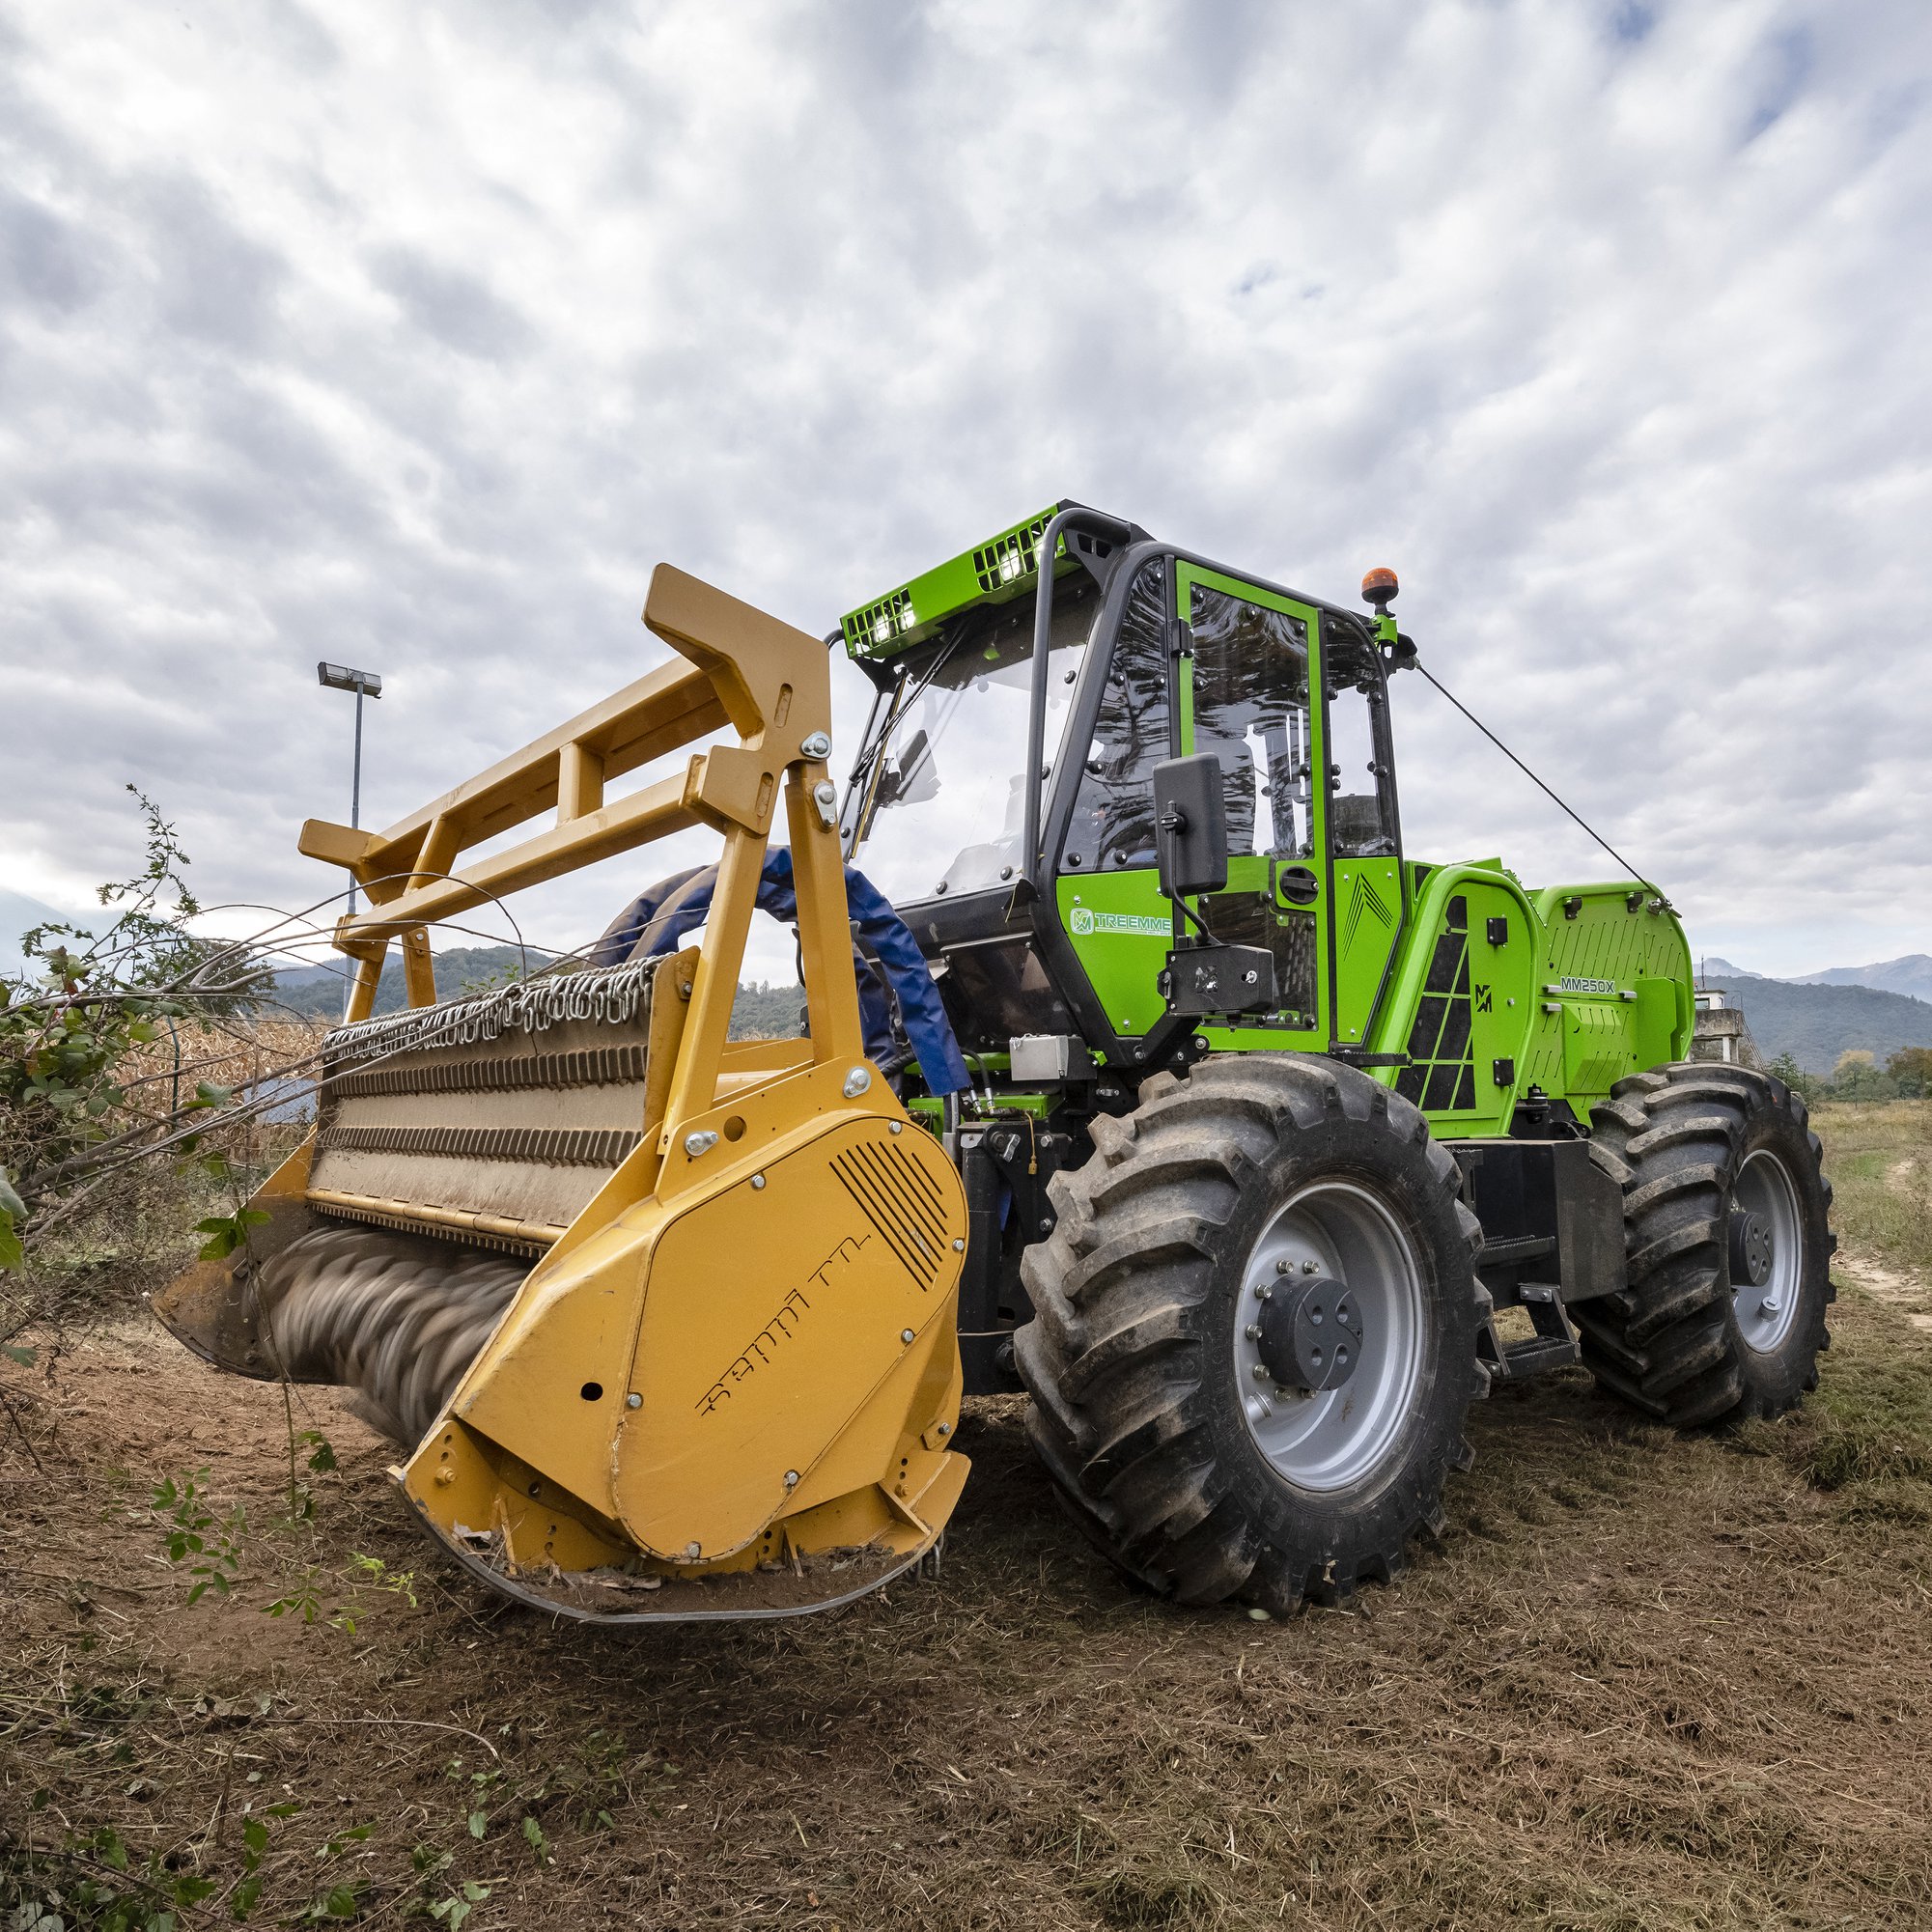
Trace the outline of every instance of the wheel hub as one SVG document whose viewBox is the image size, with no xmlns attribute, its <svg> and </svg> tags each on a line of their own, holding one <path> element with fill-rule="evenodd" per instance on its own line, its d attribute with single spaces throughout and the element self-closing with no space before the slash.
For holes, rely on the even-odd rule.
<svg viewBox="0 0 1932 1932">
<path fill-rule="evenodd" d="M 1734 1180 L 1728 1240 L 1733 1310 L 1743 1341 L 1755 1352 L 1772 1353 L 1785 1345 L 1798 1320 L 1805 1279 L 1806 1235 L 1797 1188 L 1778 1154 L 1762 1146 L 1749 1154 Z"/>
<path fill-rule="evenodd" d="M 1742 1208 L 1733 1210 L 1730 1219 L 1729 1237 L 1732 1287 L 1762 1287 L 1770 1278 L 1774 1256 L 1772 1228 L 1757 1214 Z"/>
<path fill-rule="evenodd" d="M 1428 1320 L 1426 1277 L 1411 1233 L 1375 1190 L 1351 1178 L 1326 1176 L 1304 1184 L 1284 1201 L 1259 1234 L 1246 1261 L 1231 1341 L 1235 1386 L 1248 1433 L 1277 1476 L 1297 1488 L 1320 1494 L 1340 1491 L 1366 1479 L 1391 1454 L 1413 1407 L 1421 1377 Z"/>
<path fill-rule="evenodd" d="M 1262 1305 L 1255 1346 L 1263 1368 L 1277 1386 L 1310 1394 L 1338 1388 L 1350 1380 L 1359 1360 L 1363 1331 L 1359 1307 L 1344 1283 L 1320 1274 L 1284 1282 Z"/>
</svg>

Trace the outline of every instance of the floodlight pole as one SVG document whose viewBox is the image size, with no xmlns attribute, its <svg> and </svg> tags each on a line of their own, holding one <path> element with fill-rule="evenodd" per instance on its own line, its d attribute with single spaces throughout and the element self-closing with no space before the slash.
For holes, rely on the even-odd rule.
<svg viewBox="0 0 1932 1932">
<path fill-rule="evenodd" d="M 355 689 L 350 826 L 353 830 L 359 828 L 359 796 L 363 727 L 363 689 L 359 681 Z M 348 899 L 348 914 L 352 918 L 357 910 L 356 882 L 352 872 L 350 881 Z"/>
<path fill-rule="evenodd" d="M 317 667 L 319 684 L 325 687 L 352 691 L 355 702 L 350 826 L 359 830 L 359 799 L 363 725 L 363 701 L 365 697 L 380 698 L 382 684 L 379 674 L 322 660 Z M 351 873 L 348 895 L 348 913 L 352 918 L 357 909 L 356 881 Z"/>
</svg>

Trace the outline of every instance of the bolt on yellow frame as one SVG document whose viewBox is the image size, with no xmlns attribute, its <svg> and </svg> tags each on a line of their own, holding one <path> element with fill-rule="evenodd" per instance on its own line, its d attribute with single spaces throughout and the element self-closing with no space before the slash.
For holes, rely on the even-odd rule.
<svg viewBox="0 0 1932 1932">
<path fill-rule="evenodd" d="M 657 971 L 636 1147 L 542 1255 L 441 1416 L 396 1475 L 428 1527 L 461 1560 L 498 1588 L 573 1615 L 630 1619 L 789 1614 L 844 1601 L 917 1561 L 938 1540 L 967 1472 L 951 1446 L 961 1393 L 955 1305 L 967 1220 L 957 1172 L 865 1060 L 831 784 L 829 672 L 824 643 L 665 565 L 654 573 L 643 621 L 686 661 L 653 673 L 378 834 L 310 820 L 299 849 L 352 871 L 370 904 L 338 925 L 335 944 L 357 963 L 348 1021 L 369 1017 L 389 941 L 400 940 L 411 1006 L 435 1002 L 428 926 L 532 884 L 698 825 L 719 831 L 724 846 L 703 943 Z M 810 1036 L 797 1041 L 729 1044 L 732 1004 L 781 789 L 792 855 Z M 270 1319 L 224 1264 L 201 1264 L 155 1303 L 176 1333 L 222 1364 L 259 1374 Z M 304 1147 L 262 1190 L 275 1247 L 342 1202 L 309 1190 L 312 1147 Z M 728 724 L 739 740 L 691 754 L 683 773 L 605 803 L 606 783 Z M 456 1218 L 426 1201 L 384 1203 L 383 1223 L 448 1233 Z M 550 824 L 465 865 L 463 854 L 549 814 Z"/>
</svg>

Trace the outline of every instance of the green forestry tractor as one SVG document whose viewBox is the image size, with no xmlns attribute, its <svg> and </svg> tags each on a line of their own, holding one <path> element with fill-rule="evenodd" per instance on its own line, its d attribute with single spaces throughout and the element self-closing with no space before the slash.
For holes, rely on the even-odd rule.
<svg viewBox="0 0 1932 1932">
<path fill-rule="evenodd" d="M 323 1047 L 317 1131 L 258 1193 L 245 1250 L 190 1271 L 155 1305 L 184 1342 L 238 1373 L 353 1384 L 409 1457 L 395 1474 L 428 1531 L 494 1588 L 568 1615 L 617 1621 L 790 1614 L 850 1601 L 931 1553 L 967 1477 L 955 1439 L 963 1395 L 1025 1391 L 1030 1437 L 1074 1521 L 1123 1572 L 1186 1604 L 1240 1599 L 1276 1613 L 1394 1576 L 1468 1458 L 1467 1408 L 1495 1385 L 1581 1362 L 1612 1397 L 1684 1429 L 1780 1414 L 1813 1386 L 1831 1300 L 1829 1190 L 1801 1099 L 1761 1072 L 1692 1060 L 1692 964 L 1664 892 L 1638 879 L 1527 888 L 1498 859 L 1419 860 L 1404 846 L 1388 691 L 1417 655 L 1390 613 L 1394 574 L 1372 571 L 1358 612 L 1177 548 L 1116 518 L 1060 503 L 854 610 L 823 641 L 661 565 L 643 614 L 678 658 L 379 833 L 310 821 L 301 850 L 351 872 L 368 902 L 336 929 L 355 974 L 348 1021 Z M 438 1001 L 428 929 L 518 888 L 695 826 L 722 834 L 720 863 L 646 892 L 582 960 L 486 995 Z M 731 1014 L 754 908 L 797 923 L 808 1023 L 794 1040 L 734 1040 Z M 875 697 L 843 794 L 831 776 L 829 647 L 847 650 Z M 372 1012 L 389 942 L 400 941 L 410 1010 Z M 619 796 L 607 782 L 700 742 L 681 770 Z"/>
<path fill-rule="evenodd" d="M 1063 503 L 846 616 L 839 635 L 878 693 L 843 808 L 848 854 L 890 894 L 927 957 L 978 1082 L 946 1104 L 913 1100 L 960 1166 L 972 1218 L 959 1318 L 968 1391 L 1025 1386 L 1031 1438 L 1074 1518 L 1124 1570 L 1189 1603 L 1240 1595 L 1275 1610 L 1392 1575 L 1416 1532 L 1439 1529 L 1445 1472 L 1468 1465 L 1465 1409 L 1495 1383 L 1581 1362 L 1619 1400 L 1680 1428 L 1784 1412 L 1814 1386 L 1830 1300 L 1829 1186 L 1802 1099 L 1773 1077 L 1690 1058 L 1694 981 L 1686 938 L 1662 890 L 1638 880 L 1526 888 L 1499 859 L 1417 860 L 1403 846 L 1388 686 L 1417 655 L 1390 613 L 1395 574 L 1371 571 L 1358 613 L 1176 548 L 1121 520 Z M 1531 1333 L 1502 1340 L 1498 1315 L 1524 1309 Z"/>
</svg>

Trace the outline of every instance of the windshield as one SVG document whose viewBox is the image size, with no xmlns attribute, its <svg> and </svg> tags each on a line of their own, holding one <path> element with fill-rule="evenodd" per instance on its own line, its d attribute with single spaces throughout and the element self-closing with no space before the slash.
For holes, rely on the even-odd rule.
<svg viewBox="0 0 1932 1932">
<path fill-rule="evenodd" d="M 1022 868 L 1023 787 L 1033 651 L 1034 602 L 1027 597 L 903 666 L 857 770 L 846 812 L 851 861 L 896 904 L 1006 885 Z M 1056 587 L 1050 631 L 1045 743 L 1049 775 L 1062 738 L 1100 599 L 1094 582 L 1081 572 Z"/>
</svg>

